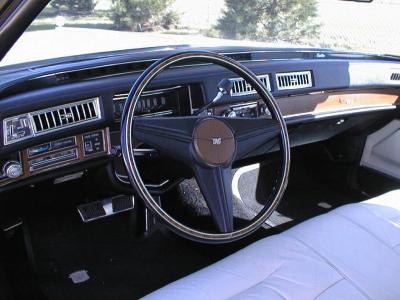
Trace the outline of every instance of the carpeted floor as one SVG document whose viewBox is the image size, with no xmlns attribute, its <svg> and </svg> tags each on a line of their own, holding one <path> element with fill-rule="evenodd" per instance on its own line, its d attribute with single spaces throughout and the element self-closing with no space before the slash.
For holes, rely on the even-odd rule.
<svg viewBox="0 0 400 300">
<path fill-rule="evenodd" d="M 345 203 L 362 200 L 323 180 L 321 174 L 309 169 L 304 163 L 292 164 L 292 171 L 287 191 L 277 211 L 269 221 L 270 225 L 247 238 L 238 242 L 226 245 L 206 245 L 187 241 L 166 230 L 160 230 L 147 237 L 138 237 L 133 234 L 135 223 L 134 213 L 126 213 L 87 224 L 82 223 L 76 211 L 76 197 L 81 197 L 83 193 L 80 187 L 70 187 L 65 190 L 56 190 L 58 197 L 54 198 L 54 191 L 45 191 L 41 200 L 32 205 L 27 224 L 30 234 L 33 256 L 36 267 L 36 275 L 46 299 L 136 299 L 171 282 L 206 266 L 232 253 L 256 240 L 283 230 L 306 219 Z M 249 188 L 256 179 L 254 169 L 238 179 L 241 201 L 235 200 L 236 225 L 247 220 L 262 203 L 262 200 L 253 198 L 248 195 L 255 194 L 264 195 L 268 189 L 272 167 L 269 165 L 262 169 L 258 187 Z M 182 216 L 182 221 L 187 221 L 204 228 L 211 228 L 212 222 L 205 209 L 196 197 L 180 201 L 184 192 L 191 194 L 190 189 L 197 188 L 192 183 L 181 190 L 170 194 L 170 200 L 164 203 L 168 209 L 176 209 L 175 213 Z M 88 277 L 83 283 L 73 283 L 70 276 L 73 272 L 80 272 Z M 181 202 L 180 206 L 176 207 L 177 202 Z"/>
<path fill-rule="evenodd" d="M 149 237 L 137 237 L 131 232 L 132 226 L 129 213 L 85 224 L 81 222 L 74 206 L 60 203 L 57 207 L 42 205 L 29 224 L 37 275 L 43 291 L 47 299 L 116 299 L 116 294 L 118 299 L 135 299 L 208 265 L 234 252 L 255 240 L 265 236 L 269 234 L 263 230 L 243 241 L 227 245 L 204 245 L 185 240 L 166 230 L 157 231 Z M 83 283 L 74 284 L 69 276 L 76 271 L 85 271 L 90 278 Z"/>
</svg>

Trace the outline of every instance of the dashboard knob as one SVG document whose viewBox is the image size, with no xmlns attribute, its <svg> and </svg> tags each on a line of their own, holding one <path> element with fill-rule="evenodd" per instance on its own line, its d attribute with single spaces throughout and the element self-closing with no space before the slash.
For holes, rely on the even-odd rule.
<svg viewBox="0 0 400 300">
<path fill-rule="evenodd" d="M 231 110 L 228 110 L 224 112 L 224 116 L 229 118 L 233 118 L 237 117 L 237 115 L 235 111 Z"/>
<path fill-rule="evenodd" d="M 10 162 L 6 162 L 6 163 L 3 167 L 3 173 L 5 177 L 12 178 L 12 179 L 17 178 L 23 175 L 23 171 L 21 163 L 14 161 L 8 161 Z"/>
</svg>

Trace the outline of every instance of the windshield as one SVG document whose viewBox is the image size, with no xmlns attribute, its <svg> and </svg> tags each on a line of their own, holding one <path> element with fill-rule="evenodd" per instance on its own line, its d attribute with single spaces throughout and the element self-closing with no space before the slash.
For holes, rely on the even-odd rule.
<svg viewBox="0 0 400 300">
<path fill-rule="evenodd" d="M 334 0 L 190 0 L 52 0 L 36 19 L 0 63 L 1 66 L 54 58 L 102 52 L 169 45 L 218 46 L 244 45 L 270 47 L 319 47 L 382 54 L 400 55 L 400 26 L 398 26 L 398 14 L 400 10 L 400 0 L 376 0 L 370 3 Z"/>
</svg>

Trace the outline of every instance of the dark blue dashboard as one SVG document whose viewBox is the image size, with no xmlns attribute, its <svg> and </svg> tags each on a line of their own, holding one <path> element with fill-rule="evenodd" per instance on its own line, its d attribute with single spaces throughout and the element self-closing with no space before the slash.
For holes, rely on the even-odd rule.
<svg viewBox="0 0 400 300">
<path fill-rule="evenodd" d="M 24 153 L 28 148 L 52 141 L 99 130 L 106 136 L 103 154 L 92 158 L 108 159 L 116 143 L 119 127 L 116 100 L 116 95 L 126 95 L 135 81 L 144 69 L 157 59 L 183 49 L 168 49 L 153 51 L 123 52 L 98 58 L 89 56 L 76 58 L 72 61 L 57 60 L 0 69 L 0 162 L 5 162 L 16 153 Z M 357 54 L 346 54 L 324 49 L 292 49 L 234 48 L 218 49 L 198 49 L 218 52 L 236 59 L 258 75 L 267 77 L 270 90 L 278 103 L 282 103 L 281 109 L 289 125 L 293 126 L 332 119 L 369 114 L 395 113 L 398 103 L 400 82 L 394 74 L 400 73 L 400 62 L 394 59 Z M 238 77 L 218 66 L 192 61 L 174 67 L 160 74 L 149 87 L 149 97 L 143 100 L 144 113 L 157 113 L 157 108 L 163 111 L 170 110 L 183 114 L 189 114 L 212 100 L 218 92 L 217 83 L 223 78 L 234 78 Z M 62 107 L 66 113 L 62 118 L 73 118 L 73 111 L 65 105 L 93 98 L 98 99 L 99 116 L 91 121 L 65 126 L 55 131 L 49 130 L 48 133 L 33 135 L 18 142 L 6 144 L 4 120 L 20 115 L 36 113 L 54 107 Z M 243 89 L 234 97 L 226 97 L 214 111 L 222 116 L 233 107 L 257 103 L 259 97 L 248 88 L 246 84 L 239 81 L 236 88 Z M 330 132 L 317 132 L 313 129 L 299 138 L 304 143 L 327 139 L 347 128 Z M 77 155 L 75 163 L 88 163 L 84 156 Z M 17 180 L 5 181 L 4 186 L 15 184 Z M 162 91 L 162 95 L 150 97 L 155 91 Z M 29 182 L 31 176 L 25 176 L 22 181 Z M 305 71 L 308 75 L 307 82 L 303 82 Z M 77 150 L 85 145 L 78 141 Z M 28 163 L 29 159 L 22 157 L 22 163 Z M 164 92 L 175 89 L 174 95 Z M 185 102 L 185 97 L 191 101 L 190 105 Z"/>
</svg>

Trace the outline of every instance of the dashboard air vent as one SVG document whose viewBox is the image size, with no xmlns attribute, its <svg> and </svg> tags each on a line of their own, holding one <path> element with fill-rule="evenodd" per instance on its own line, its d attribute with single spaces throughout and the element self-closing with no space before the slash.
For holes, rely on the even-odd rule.
<svg viewBox="0 0 400 300">
<path fill-rule="evenodd" d="M 391 78 L 390 79 L 395 81 L 399 81 L 400 79 L 400 73 L 392 73 Z"/>
<path fill-rule="evenodd" d="M 311 71 L 301 71 L 301 72 L 279 73 L 276 74 L 276 79 L 278 90 L 283 90 L 300 89 L 305 88 L 312 87 L 313 84 L 312 81 Z"/>
<path fill-rule="evenodd" d="M 113 99 L 113 101 L 125 101 L 127 98 L 129 94 L 129 92 L 124 92 L 126 93 L 120 93 L 114 94 Z"/>
<path fill-rule="evenodd" d="M 72 126 L 79 123 L 84 123 L 101 118 L 98 98 L 94 98 L 55 107 L 31 113 L 34 125 L 34 130 L 36 134 L 56 130 L 63 127 Z"/>
<path fill-rule="evenodd" d="M 242 78 L 233 78 L 235 79 L 230 79 L 233 85 L 231 94 L 233 95 L 231 96 L 241 96 L 246 95 L 255 94 L 256 92 L 253 87 L 249 84 Z M 266 87 L 267 87 L 268 91 L 271 91 L 270 83 L 268 74 L 264 75 L 257 76 Z"/>
</svg>

